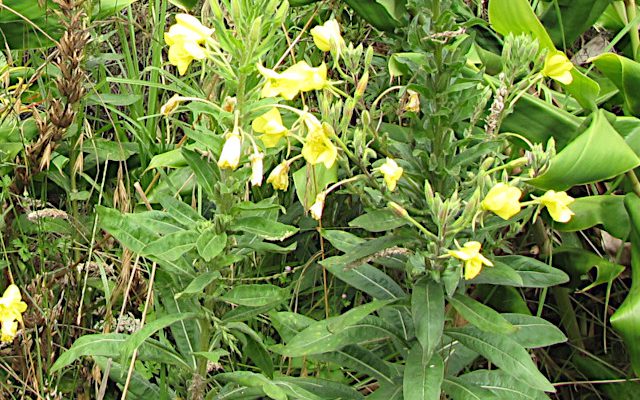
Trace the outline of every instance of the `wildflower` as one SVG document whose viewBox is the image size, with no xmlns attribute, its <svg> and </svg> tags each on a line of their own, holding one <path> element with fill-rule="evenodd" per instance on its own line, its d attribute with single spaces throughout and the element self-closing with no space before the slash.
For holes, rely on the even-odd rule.
<svg viewBox="0 0 640 400">
<path fill-rule="evenodd" d="M 397 163 L 391 158 L 387 158 L 385 163 L 379 168 L 384 177 L 384 180 L 386 185 L 390 191 L 394 191 L 397 185 L 398 180 L 400 179 L 403 173 L 403 168 L 399 167 Z"/>
<path fill-rule="evenodd" d="M 486 258 L 480 253 L 481 245 L 478 241 L 470 241 L 465 243 L 463 247 L 458 246 L 458 250 L 449 250 L 448 255 L 459 259 L 465 262 L 464 269 L 464 279 L 469 280 L 475 278 L 481 271 L 483 265 L 493 266 L 493 263 Z"/>
<path fill-rule="evenodd" d="M 202 46 L 215 30 L 203 26 L 194 16 L 186 14 L 178 14 L 176 17 L 176 24 L 172 25 L 164 35 L 165 42 L 169 45 L 168 57 L 171 64 L 177 66 L 180 75 L 184 75 L 193 60 L 203 60 L 206 56 L 206 51 Z"/>
<path fill-rule="evenodd" d="M 165 104 L 161 106 L 160 111 L 164 116 L 167 116 L 172 113 L 172 112 L 179 104 L 181 98 L 178 94 L 174 94 Z"/>
<path fill-rule="evenodd" d="M 267 183 L 271 183 L 275 190 L 281 190 L 285 191 L 288 189 L 289 181 L 289 177 L 288 175 L 289 171 L 289 167 L 288 162 L 284 161 L 275 167 L 272 171 L 267 179 Z"/>
<path fill-rule="evenodd" d="M 326 64 L 322 63 L 318 68 L 310 67 L 305 61 L 301 61 L 288 68 L 281 73 L 266 68 L 259 64 L 257 66 L 260 73 L 266 78 L 266 82 L 261 92 L 261 97 L 274 97 L 279 95 L 287 100 L 291 100 L 300 92 L 304 92 L 322 89 L 327 83 L 327 69 Z"/>
<path fill-rule="evenodd" d="M 250 159 L 252 169 L 251 182 L 251 186 L 261 186 L 263 178 L 263 162 L 264 154 L 260 152 L 257 152 L 249 156 L 249 161 Z"/>
<path fill-rule="evenodd" d="M 412 90 L 407 90 L 408 98 L 403 108 L 403 111 L 408 112 L 412 112 L 416 113 L 420 111 L 420 101 L 419 94 L 416 92 Z"/>
<path fill-rule="evenodd" d="M 326 196 L 326 192 L 322 192 L 317 195 L 314 203 L 310 208 L 309 210 L 311 215 L 316 221 L 320 221 L 322 217 Z"/>
<path fill-rule="evenodd" d="M 339 56 L 345 47 L 345 42 L 341 35 L 339 23 L 334 19 L 326 21 L 323 25 L 319 25 L 313 28 L 310 32 L 317 47 L 324 52 L 332 51 Z"/>
<path fill-rule="evenodd" d="M 331 168 L 333 165 L 337 157 L 337 149 L 328 136 L 333 133 L 332 129 L 327 123 L 320 125 L 313 125 L 307 136 L 301 152 L 306 161 L 311 165 L 315 165 L 322 162 L 326 168 Z"/>
<path fill-rule="evenodd" d="M 0 341 L 7 343 L 12 341 L 16 334 L 18 323 L 15 321 L 22 321 L 22 313 L 27 309 L 27 304 L 23 302 L 19 288 L 13 284 L 8 286 L 0 300 L 0 322 L 2 325 L 0 337 Z"/>
<path fill-rule="evenodd" d="M 288 129 L 283 125 L 281 115 L 277 107 L 272 107 L 269 111 L 253 120 L 252 127 L 255 132 L 264 134 L 259 137 L 267 148 L 275 147 L 282 137 L 283 137 L 288 133 Z"/>
<path fill-rule="evenodd" d="M 546 57 L 542 73 L 544 75 L 566 85 L 572 84 L 573 79 L 571 72 L 573 65 L 564 53 L 559 51 L 549 53 Z"/>
<path fill-rule="evenodd" d="M 575 213 L 567 206 L 576 200 L 563 192 L 556 192 L 552 190 L 549 190 L 542 196 L 535 200 L 544 207 L 546 207 L 553 220 L 563 223 L 569 222 L 572 217 Z"/>
<path fill-rule="evenodd" d="M 217 164 L 220 168 L 225 169 L 236 169 L 238 165 L 240 160 L 242 144 L 241 141 L 241 136 L 237 133 L 233 132 L 233 133 L 228 134 L 225 142 L 219 159 Z"/>
<path fill-rule="evenodd" d="M 492 187 L 484 199 L 481 203 L 482 208 L 485 210 L 491 211 L 506 221 L 513 216 L 520 212 L 521 206 L 519 200 L 522 194 L 520 189 L 503 183 L 499 183 Z"/>
</svg>

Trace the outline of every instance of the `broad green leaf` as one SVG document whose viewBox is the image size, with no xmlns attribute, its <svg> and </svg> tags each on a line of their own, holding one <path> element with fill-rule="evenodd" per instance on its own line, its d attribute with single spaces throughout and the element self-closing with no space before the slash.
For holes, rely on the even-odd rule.
<svg viewBox="0 0 640 400">
<path fill-rule="evenodd" d="M 131 376 L 131 378 L 127 393 L 128 394 L 127 398 L 135 399 L 160 398 L 161 394 L 161 391 L 157 384 L 152 383 L 141 374 L 134 370 Z M 92 358 L 96 365 L 103 371 L 109 370 L 109 378 L 114 382 L 119 384 L 123 387 L 127 379 L 129 364 L 124 367 L 111 359 L 100 356 L 94 356 Z"/>
<path fill-rule="evenodd" d="M 198 314 L 194 313 L 183 313 L 181 314 L 172 314 L 163 316 L 146 324 L 132 335 L 128 336 L 124 344 L 120 349 L 121 363 L 123 365 L 127 365 L 130 358 L 135 350 L 139 348 L 155 333 L 178 322 L 198 318 Z"/>
<path fill-rule="evenodd" d="M 414 323 L 416 337 L 424 350 L 427 359 L 441 342 L 444 326 L 445 312 L 445 304 L 442 284 L 434 281 L 422 278 L 414 287 L 411 299 L 411 311 Z"/>
<path fill-rule="evenodd" d="M 528 181 L 529 184 L 545 189 L 566 190 L 576 185 L 597 182 L 617 176 L 640 165 L 640 160 L 620 135 L 611 125 L 605 116 L 604 111 L 601 110 L 593 114 L 592 121 L 588 128 L 554 157 L 550 162 L 549 169 L 540 176 Z"/>
<path fill-rule="evenodd" d="M 126 214 L 126 216 L 132 223 L 145 226 L 145 227 L 158 234 L 165 235 L 184 230 L 185 226 L 181 224 L 168 213 L 161 211 L 153 210 L 137 213 Z"/>
<path fill-rule="evenodd" d="M 364 229 L 370 232 L 386 232 L 404 225 L 408 222 L 404 219 L 397 216 L 393 211 L 386 209 L 381 210 L 377 210 L 364 214 L 349 222 L 349 226 Z"/>
<path fill-rule="evenodd" d="M 453 400 L 496 400 L 497 396 L 487 389 L 480 387 L 480 385 L 469 383 L 454 377 L 448 377 L 444 379 L 442 386 L 444 392 Z"/>
<path fill-rule="evenodd" d="M 616 311 L 610 318 L 611 324 L 618 333 L 622 337 L 629 352 L 632 366 L 635 374 L 640 376 L 640 329 L 637 328 L 640 326 L 640 197 L 634 194 L 628 194 L 625 198 L 625 205 L 630 218 L 632 227 L 631 232 L 631 243 L 632 247 L 631 252 L 631 270 L 632 280 L 631 287 L 624 301 Z"/>
<path fill-rule="evenodd" d="M 213 229 L 208 229 L 200 234 L 197 240 L 196 244 L 198 252 L 203 259 L 208 262 L 209 261 L 222 253 L 226 246 L 227 240 L 227 235 L 223 232 L 217 235 Z"/>
<path fill-rule="evenodd" d="M 565 342 L 567 339 L 563 332 L 553 324 L 541 318 L 530 315 L 509 313 L 501 315 L 515 327 L 515 331 L 508 336 L 525 348 L 537 348 L 550 346 L 556 344 Z"/>
<path fill-rule="evenodd" d="M 606 283 L 610 284 L 624 271 L 625 267 L 611 262 L 597 255 L 590 251 L 579 248 L 566 248 L 562 247 L 554 251 L 553 260 L 554 265 L 560 267 L 572 277 L 570 285 L 574 287 L 583 286 L 584 277 L 589 275 L 591 269 L 596 268 L 596 277 L 594 281 L 580 290 L 582 292 L 587 291 L 596 286 Z"/>
<path fill-rule="evenodd" d="M 522 381 L 527 385 L 533 388 L 544 391 L 555 392 L 554 388 L 544 376 L 538 370 L 527 351 L 519 344 L 505 335 L 494 333 L 483 332 L 475 328 L 470 327 L 449 329 L 445 331 L 447 335 L 460 342 L 465 346 L 475 351 L 497 366 L 504 372 Z"/>
<path fill-rule="evenodd" d="M 318 164 L 314 166 L 308 164 L 298 170 L 292 175 L 297 196 L 306 211 L 315 203 L 316 196 L 330 184 L 337 182 L 337 162 L 332 167 L 328 169 L 322 164 Z"/>
<path fill-rule="evenodd" d="M 289 291 L 288 289 L 268 284 L 251 284 L 247 285 L 238 285 L 233 287 L 232 289 L 222 296 L 220 296 L 220 299 L 228 302 L 234 304 L 252 307 L 259 307 L 282 302 L 288 298 Z"/>
<path fill-rule="evenodd" d="M 133 143 L 122 143 L 100 138 L 93 139 L 82 147 L 83 152 L 91 154 L 98 159 L 99 163 L 103 163 L 107 160 L 112 161 L 126 161 L 128 158 L 137 153 L 139 148 L 137 144 Z"/>
<path fill-rule="evenodd" d="M 592 27 L 610 3 L 610 0 L 557 0 L 559 15 L 553 3 L 542 16 L 541 21 L 555 45 L 561 48 L 565 45 L 570 46 L 581 35 Z"/>
<path fill-rule="evenodd" d="M 313 359 L 325 362 L 330 362 L 341 367 L 349 368 L 354 371 L 360 374 L 365 374 L 374 378 L 380 382 L 384 382 L 392 384 L 394 375 L 389 367 L 384 360 L 374 353 L 358 345 L 349 345 L 341 349 L 333 352 L 309 356 Z"/>
<path fill-rule="evenodd" d="M 119 212 L 119 211 L 101 206 L 97 206 L 96 209 L 99 220 L 99 226 L 110 234 L 120 242 L 124 246 L 137 253 L 142 252 L 146 245 L 158 239 L 159 235 L 152 231 L 144 225 L 140 225 L 127 218 L 127 215 Z"/>
<path fill-rule="evenodd" d="M 246 335 L 246 343 L 242 349 L 244 355 L 250 358 L 263 374 L 272 379 L 273 378 L 274 370 L 273 361 L 271 355 L 267 350 L 261 338 L 254 331 L 254 335 Z"/>
<path fill-rule="evenodd" d="M 194 209 L 180 200 L 172 196 L 162 196 L 159 200 L 161 205 L 163 206 L 168 214 L 177 221 L 187 227 L 191 228 L 201 222 L 205 221 L 203 217 Z"/>
<path fill-rule="evenodd" d="M 550 400 L 543 391 L 533 389 L 524 382 L 516 379 L 503 370 L 477 370 L 458 377 L 459 381 L 470 384 L 474 384 L 491 391 L 499 400 Z"/>
<path fill-rule="evenodd" d="M 254 216 L 237 219 L 230 225 L 229 229 L 235 231 L 252 234 L 267 240 L 281 241 L 297 233 L 299 229 L 293 226 L 287 225 L 258 216 Z"/>
<path fill-rule="evenodd" d="M 575 98 L 583 109 L 589 111 L 597 111 L 597 100 L 600 93 L 600 87 L 597 82 L 587 76 L 576 67 L 571 70 L 571 74 L 573 79 L 571 83 L 567 85 L 563 85 L 565 91 Z"/>
<path fill-rule="evenodd" d="M 192 9 L 197 5 L 198 1 L 199 0 L 169 0 L 169 2 L 187 11 Z"/>
<path fill-rule="evenodd" d="M 532 9 L 528 0 L 489 0 L 489 20 L 491 25 L 495 31 L 505 36 L 511 33 L 515 35 L 522 34 L 530 35 L 539 41 L 541 47 L 550 50 L 555 50 L 555 46 L 544 27 L 540 22 Z"/>
<path fill-rule="evenodd" d="M 427 64 L 428 60 L 426 54 L 411 52 L 409 53 L 394 53 L 389 57 L 388 66 L 389 73 L 392 77 L 407 76 L 411 77 L 419 71 L 421 67 Z"/>
<path fill-rule="evenodd" d="M 90 334 L 82 336 L 75 341 L 71 347 L 60 355 L 51 368 L 50 373 L 58 371 L 79 359 L 86 356 L 101 356 L 115 358 L 120 355 L 125 343 L 130 336 L 124 334 L 114 333 L 106 334 Z M 189 370 L 190 366 L 174 351 L 154 340 L 149 340 L 139 348 L 139 359 L 158 362 L 180 367 Z"/>
<path fill-rule="evenodd" d="M 535 287 L 540 288 L 553 286 L 565 283 L 569 281 L 569 276 L 561 270 L 530 257 L 511 255 L 513 256 L 500 256 L 491 258 L 495 265 L 501 263 L 515 270 L 520 276 L 523 282 L 522 287 Z"/>
<path fill-rule="evenodd" d="M 216 195 L 214 187 L 214 183 L 220 179 L 220 173 L 218 169 L 217 164 L 209 162 L 203 158 L 200 154 L 192 150 L 187 149 L 186 147 L 181 148 L 181 153 L 187 163 L 193 171 L 197 178 L 197 182 L 210 197 L 214 197 Z"/>
<path fill-rule="evenodd" d="M 480 274 L 469 282 L 475 284 L 482 284 L 501 285 L 522 287 L 524 284 L 522 277 L 514 269 L 503 263 L 495 263 L 493 267 L 489 268 L 484 268 Z"/>
<path fill-rule="evenodd" d="M 345 384 L 331 380 L 308 377 L 295 377 L 283 376 L 278 378 L 277 382 L 288 382 L 293 383 L 299 387 L 316 394 L 320 396 L 324 399 L 360 400 L 364 400 L 364 396 L 353 388 Z"/>
<path fill-rule="evenodd" d="M 206 272 L 199 275 L 191 281 L 187 287 L 181 292 L 176 295 L 176 298 L 179 298 L 184 295 L 193 294 L 203 294 L 204 289 L 212 282 L 217 279 L 221 277 L 220 271 L 212 271 L 210 272 Z"/>
<path fill-rule="evenodd" d="M 219 363 L 220 358 L 229 355 L 229 352 L 223 349 L 216 349 L 216 350 L 205 352 L 193 352 L 194 355 L 197 355 L 203 357 L 208 360 L 214 363 Z"/>
<path fill-rule="evenodd" d="M 263 375 L 247 371 L 236 371 L 234 372 L 222 373 L 215 376 L 215 379 L 224 382 L 229 381 L 243 386 L 260 388 L 264 391 L 266 395 L 273 399 L 280 400 L 287 400 L 288 398 L 285 392 L 281 389 L 273 382 Z"/>
<path fill-rule="evenodd" d="M 170 326 L 171 334 L 175 341 L 177 349 L 179 350 L 183 357 L 191 366 L 191 368 L 196 369 L 197 361 L 193 353 L 198 350 L 198 343 L 200 343 L 201 327 L 197 320 L 183 320 Z M 171 315 L 176 315 L 184 313 L 201 313 L 201 305 L 196 299 L 186 298 L 176 298 L 177 291 L 172 285 L 158 285 L 159 298 L 164 312 Z"/>
<path fill-rule="evenodd" d="M 493 332 L 507 334 L 515 333 L 516 328 L 497 312 L 491 308 L 465 295 L 457 294 L 449 299 L 450 304 L 454 307 L 459 314 L 472 325 L 486 332 Z"/>
<path fill-rule="evenodd" d="M 146 245 L 141 252 L 142 255 L 154 257 L 170 261 L 175 261 L 181 257 L 196 246 L 196 242 L 199 236 L 199 233 L 195 231 L 179 231 L 162 237 Z"/>
<path fill-rule="evenodd" d="M 346 254 L 340 256 L 332 257 L 320 263 L 325 266 L 332 265 L 339 265 L 347 269 L 354 268 L 366 263 L 383 259 L 388 256 L 388 252 L 383 251 L 402 244 L 406 245 L 409 238 L 400 234 L 391 234 L 385 236 L 363 242 L 353 246 Z M 402 248 L 397 251 L 403 252 Z"/>
<path fill-rule="evenodd" d="M 613 82 L 623 96 L 626 111 L 636 116 L 640 115 L 640 63 L 619 55 L 612 53 L 606 53 L 596 57 L 592 60 L 593 64 L 608 78 Z"/>
<path fill-rule="evenodd" d="M 442 397 L 440 390 L 444 375 L 444 364 L 441 355 L 423 352 L 421 344 L 417 342 L 409 352 L 405 365 L 403 381 L 403 395 L 406 399 L 425 400 L 438 400 Z"/>
<path fill-rule="evenodd" d="M 183 167 L 187 165 L 181 149 L 174 149 L 154 156 L 149 163 L 146 170 L 158 169 L 163 168 L 174 168 Z"/>
<path fill-rule="evenodd" d="M 577 355 L 571 358 L 573 364 L 579 372 L 588 380 L 601 381 L 611 381 L 611 383 L 604 383 L 597 386 L 609 399 L 632 399 L 637 397 L 638 391 L 640 391 L 640 383 L 629 380 L 625 382 L 626 376 L 621 376 L 619 372 L 613 370 L 609 367 L 602 363 L 596 358 Z"/>
<path fill-rule="evenodd" d="M 595 226 L 600 225 L 609 233 L 613 236 L 622 240 L 627 240 L 630 230 L 630 224 L 628 215 L 624 206 L 624 197 L 615 195 L 595 195 L 578 198 L 569 206 L 575 214 L 568 223 L 555 223 L 553 227 L 561 231 L 570 232 L 585 230 Z"/>
<path fill-rule="evenodd" d="M 396 28 L 405 24 L 402 14 L 404 9 L 405 0 L 343 0 L 358 14 L 368 22 L 378 29 L 391 32 Z"/>
</svg>

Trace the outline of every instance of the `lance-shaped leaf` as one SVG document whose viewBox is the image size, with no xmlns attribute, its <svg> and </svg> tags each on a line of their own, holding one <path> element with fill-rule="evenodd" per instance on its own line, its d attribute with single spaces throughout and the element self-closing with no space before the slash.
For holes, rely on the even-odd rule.
<svg viewBox="0 0 640 400">
<path fill-rule="evenodd" d="M 631 288 L 624 301 L 617 311 L 612 315 L 610 320 L 613 327 L 622 337 L 626 345 L 629 352 L 633 369 L 636 375 L 640 375 L 640 329 L 637 328 L 640 326 L 640 198 L 634 194 L 628 194 L 625 199 L 625 205 L 629 214 L 632 226 L 631 232 L 632 256 L 632 281 Z"/>
<path fill-rule="evenodd" d="M 561 47 L 565 44 L 569 45 L 575 41 L 581 34 L 590 29 L 593 24 L 601 17 L 603 12 L 611 2 L 610 0 L 558 0 L 558 9 L 554 6 L 548 8 L 548 9 L 541 18 L 542 22 L 553 41 L 557 46 Z"/>
<path fill-rule="evenodd" d="M 252 234 L 267 240 L 274 240 L 281 241 L 297 233 L 299 229 L 293 226 L 283 224 L 279 222 L 270 220 L 266 218 L 257 216 L 252 216 L 235 220 L 230 226 L 229 229 L 235 231 Z"/>
<path fill-rule="evenodd" d="M 594 287 L 604 283 L 609 283 L 609 285 L 624 271 L 625 267 L 621 265 L 613 263 L 589 251 L 579 248 L 559 248 L 554 252 L 553 263 L 564 270 L 572 277 L 570 284 L 574 287 L 582 286 L 584 277 L 592 268 L 596 268 L 596 277 L 594 281 L 579 291 L 587 291 Z"/>
<path fill-rule="evenodd" d="M 528 0 L 491 0 L 489 3 L 489 20 L 491 25 L 495 31 L 505 36 L 511 33 L 515 35 L 522 34 L 527 34 L 538 40 L 542 47 L 551 50 L 555 49 L 553 42 L 544 27 L 540 22 L 534 12 Z"/>
<path fill-rule="evenodd" d="M 610 53 L 606 53 L 594 58 L 592 62 L 604 75 L 612 81 L 624 97 L 624 102 L 627 112 L 637 116 L 640 115 L 640 63 L 616 54 Z"/>
<path fill-rule="evenodd" d="M 622 240 L 627 240 L 630 230 L 630 224 L 628 215 L 624 206 L 624 197 L 615 195 L 598 195 L 594 196 L 588 196 L 576 199 L 570 206 L 571 209 L 575 214 L 568 223 L 556 223 L 553 227 L 561 231 L 572 232 L 588 229 L 595 226 L 600 225 L 609 233 L 613 236 Z"/>
<path fill-rule="evenodd" d="M 489 307 L 465 295 L 457 294 L 449 299 L 449 301 L 460 315 L 471 324 L 483 331 L 510 334 L 515 332 L 516 328 L 501 315 L 496 311 Z"/>
<path fill-rule="evenodd" d="M 591 183 L 600 181 L 614 177 L 626 172 L 640 165 L 640 161 L 638 157 L 608 121 L 602 109 L 592 115 L 593 117 L 591 123 L 587 129 L 568 145 L 551 160 L 548 170 L 538 177 L 528 181 L 529 184 L 545 189 L 551 189 L 560 191 L 568 189 L 576 185 Z"/>
</svg>

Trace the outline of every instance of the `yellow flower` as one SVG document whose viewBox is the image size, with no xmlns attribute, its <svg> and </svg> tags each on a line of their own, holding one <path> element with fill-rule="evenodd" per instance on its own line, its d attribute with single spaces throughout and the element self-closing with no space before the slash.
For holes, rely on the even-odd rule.
<svg viewBox="0 0 640 400">
<path fill-rule="evenodd" d="M 301 61 L 288 68 L 281 73 L 265 68 L 259 64 L 257 66 L 260 73 L 265 77 L 266 81 L 261 93 L 261 97 L 274 97 L 279 95 L 287 100 L 291 100 L 300 92 L 304 92 L 322 89 L 327 83 L 327 69 L 326 64 L 322 63 L 318 68 L 310 67 L 305 61 Z"/>
<path fill-rule="evenodd" d="M 267 179 L 267 183 L 271 183 L 275 190 L 280 190 L 287 191 L 289 183 L 289 178 L 288 174 L 289 170 L 289 164 L 285 161 L 275 167 L 272 171 Z"/>
<path fill-rule="evenodd" d="M 574 214 L 575 213 L 569 209 L 568 205 L 576 201 L 565 192 L 556 192 L 552 190 L 549 190 L 542 196 L 536 200 L 544 207 L 546 207 L 553 220 L 563 223 L 569 222 Z"/>
<path fill-rule="evenodd" d="M 401 177 L 403 173 L 403 168 L 399 167 L 397 163 L 391 158 L 387 158 L 385 163 L 379 168 L 384 177 L 384 180 L 386 185 L 390 191 L 394 191 L 396 187 L 398 181 Z"/>
<path fill-rule="evenodd" d="M 2 326 L 0 341 L 5 342 L 11 342 L 16 334 L 18 325 L 16 321 L 22 321 L 22 314 L 27 308 L 27 304 L 23 302 L 19 288 L 13 284 L 8 286 L 0 300 L 0 322 Z"/>
<path fill-rule="evenodd" d="M 331 168 L 333 165 L 337 157 L 337 149 L 328 136 L 333 133 L 333 129 L 326 123 L 321 125 L 314 125 L 307 135 L 301 152 L 306 161 L 311 165 L 315 165 L 322 162 L 326 168 Z"/>
<path fill-rule="evenodd" d="M 313 28 L 310 32 L 317 47 L 324 52 L 334 51 L 336 55 L 340 55 L 345 46 L 345 43 L 341 35 L 339 24 L 334 18 L 325 22 L 323 25 L 319 25 Z"/>
<path fill-rule="evenodd" d="M 502 183 L 499 183 L 492 187 L 484 199 L 481 203 L 482 208 L 485 210 L 491 211 L 503 219 L 507 220 L 521 211 L 521 205 L 519 200 L 522 195 L 521 189 Z"/>
<path fill-rule="evenodd" d="M 542 73 L 544 75 L 566 85 L 572 84 L 573 79 L 571 72 L 573 65 L 564 53 L 560 51 L 550 52 L 546 57 Z"/>
<path fill-rule="evenodd" d="M 326 192 L 322 192 L 317 195 L 314 203 L 310 208 L 309 210 L 311 215 L 316 221 L 320 221 L 322 217 L 326 196 Z"/>
<path fill-rule="evenodd" d="M 241 147 L 242 149 L 241 137 L 237 132 L 228 134 L 225 142 L 219 159 L 217 164 L 220 168 L 225 169 L 236 169 L 239 163 L 241 155 Z"/>
<path fill-rule="evenodd" d="M 463 247 L 458 246 L 458 250 L 452 250 L 448 251 L 448 255 L 459 259 L 465 262 L 464 269 L 464 278 L 468 280 L 472 279 L 480 273 L 483 265 L 489 266 L 493 266 L 492 262 L 486 258 L 480 253 L 481 245 L 478 241 L 470 241 L 465 243 Z"/>
<path fill-rule="evenodd" d="M 186 14 L 178 14 L 176 17 L 176 24 L 172 25 L 164 35 L 165 42 L 169 45 L 169 62 L 173 65 L 177 66 L 180 75 L 184 75 L 193 60 L 203 60 L 206 56 L 206 51 L 201 45 L 210 37 L 214 30 L 204 26 L 193 16 Z"/>
<path fill-rule="evenodd" d="M 264 133 L 259 137 L 267 148 L 275 147 L 280 140 L 282 138 L 288 133 L 288 129 L 283 125 L 281 115 L 277 107 L 273 107 L 269 111 L 253 120 L 252 125 L 253 130 L 258 133 Z"/>
<path fill-rule="evenodd" d="M 408 112 L 412 112 L 416 113 L 420 111 L 420 98 L 418 93 L 412 90 L 407 90 L 408 98 L 403 108 L 403 111 Z"/>
<path fill-rule="evenodd" d="M 251 182 L 251 186 L 261 186 L 263 178 L 263 162 L 264 154 L 260 152 L 257 152 L 249 156 L 249 161 L 250 159 L 252 169 Z"/>
</svg>

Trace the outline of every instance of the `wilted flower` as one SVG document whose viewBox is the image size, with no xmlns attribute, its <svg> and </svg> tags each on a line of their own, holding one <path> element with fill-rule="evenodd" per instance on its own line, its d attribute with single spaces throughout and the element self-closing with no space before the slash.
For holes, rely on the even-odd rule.
<svg viewBox="0 0 640 400">
<path fill-rule="evenodd" d="M 160 111 L 164 116 L 167 116 L 179 105 L 181 97 L 177 94 L 174 94 L 165 104 L 161 106 Z"/>
<path fill-rule="evenodd" d="M 179 74 L 184 76 L 192 60 L 203 60 L 206 56 L 206 51 L 201 45 L 211 36 L 214 30 L 203 26 L 197 18 L 187 14 L 176 14 L 176 24 L 172 25 L 164 35 L 165 42 L 170 46 L 168 54 L 170 63 L 178 67 Z"/>
<path fill-rule="evenodd" d="M 420 100 L 419 93 L 416 92 L 412 90 L 407 90 L 408 98 L 403 108 L 403 111 L 408 112 L 412 112 L 416 113 L 420 111 Z"/>
<path fill-rule="evenodd" d="M 267 183 L 271 183 L 275 190 L 281 190 L 285 191 L 288 189 L 289 181 L 289 175 L 288 177 L 289 169 L 289 164 L 285 161 L 275 167 L 270 174 L 267 179 Z"/>
<path fill-rule="evenodd" d="M 314 203 L 310 208 L 309 210 L 311 215 L 315 220 L 320 221 L 322 217 L 326 196 L 326 192 L 322 192 L 317 195 Z"/>
<path fill-rule="evenodd" d="M 252 125 L 253 130 L 258 133 L 264 133 L 259 137 L 267 148 L 275 147 L 282 137 L 283 138 L 289 130 L 283 125 L 281 115 L 277 107 L 273 107 L 269 111 L 253 120 Z"/>
<path fill-rule="evenodd" d="M 485 210 L 491 211 L 503 219 L 507 220 L 518 213 L 522 209 L 519 200 L 522 195 L 521 189 L 503 183 L 499 183 L 492 187 L 484 199 L 481 203 L 482 208 Z"/>
<path fill-rule="evenodd" d="M 452 250 L 448 251 L 448 255 L 461 260 L 465 262 L 464 269 L 464 279 L 469 280 L 475 278 L 481 271 L 483 265 L 493 266 L 492 262 L 486 258 L 480 253 L 481 245 L 478 241 L 470 241 L 465 243 L 463 247 L 458 246 L 458 250 Z"/>
<path fill-rule="evenodd" d="M 258 64 L 258 71 L 267 79 L 261 93 L 261 97 L 274 97 L 279 95 L 287 100 L 291 100 L 300 92 L 304 92 L 322 89 L 327 83 L 327 66 L 323 63 L 318 67 L 314 68 L 309 66 L 305 61 L 301 61 L 288 68 L 281 73 L 263 67 L 262 65 Z"/>
<path fill-rule="evenodd" d="M 328 136 L 333 133 L 332 128 L 326 123 L 319 126 L 314 124 L 312 129 L 307 134 L 301 153 L 307 162 L 312 165 L 323 163 L 326 168 L 331 168 L 333 165 L 337 157 L 337 149 Z"/>
<path fill-rule="evenodd" d="M 225 169 L 236 169 L 239 163 L 241 155 L 241 147 L 242 149 L 241 137 L 237 132 L 228 134 L 225 142 L 219 159 L 217 164 L 220 168 Z"/>
<path fill-rule="evenodd" d="M 553 220 L 563 223 L 569 222 L 574 214 L 575 213 L 567 206 L 576 200 L 571 197 L 565 192 L 556 192 L 552 190 L 549 190 L 542 196 L 536 199 L 543 207 L 546 207 Z"/>
<path fill-rule="evenodd" d="M 399 167 L 397 163 L 392 158 L 387 158 L 385 163 L 380 167 L 380 170 L 383 175 L 384 179 L 386 185 L 390 191 L 394 191 L 396 187 L 398 181 L 401 177 L 403 173 L 403 168 Z"/>
<path fill-rule="evenodd" d="M 7 343 L 11 342 L 17 333 L 18 321 L 22 321 L 22 313 L 27 309 L 27 305 L 22 299 L 19 288 L 16 285 L 12 284 L 8 286 L 0 300 L 0 322 L 2 326 L 0 337 L 0 341 Z"/>
<path fill-rule="evenodd" d="M 263 178 L 263 162 L 264 154 L 260 152 L 257 152 L 249 156 L 249 161 L 250 159 L 252 169 L 251 182 L 251 186 L 261 186 Z"/>
<path fill-rule="evenodd" d="M 542 73 L 545 76 L 553 79 L 566 85 L 572 84 L 573 78 L 571 72 L 574 66 L 564 53 L 560 51 L 556 51 L 554 52 L 550 52 L 546 57 Z"/>
<path fill-rule="evenodd" d="M 325 22 L 323 25 L 319 25 L 313 28 L 310 32 L 317 47 L 324 52 L 334 51 L 336 55 L 340 55 L 345 46 L 345 42 L 341 35 L 339 24 L 334 18 Z"/>
</svg>

